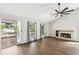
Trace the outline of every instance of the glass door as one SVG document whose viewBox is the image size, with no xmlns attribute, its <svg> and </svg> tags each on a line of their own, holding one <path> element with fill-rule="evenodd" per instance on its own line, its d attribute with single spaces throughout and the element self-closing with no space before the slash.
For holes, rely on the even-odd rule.
<svg viewBox="0 0 79 59">
<path fill-rule="evenodd" d="M 43 38 L 44 36 L 44 25 L 40 24 L 40 38 Z"/>
<path fill-rule="evenodd" d="M 33 41 L 37 39 L 36 36 L 37 38 L 36 34 L 37 36 L 36 31 L 37 33 L 36 28 L 36 23 L 34 22 L 35 23 L 29 22 L 29 28 L 28 26 L 29 30 L 28 29 L 29 33 L 28 36 L 29 34 L 29 41 Z"/>
</svg>

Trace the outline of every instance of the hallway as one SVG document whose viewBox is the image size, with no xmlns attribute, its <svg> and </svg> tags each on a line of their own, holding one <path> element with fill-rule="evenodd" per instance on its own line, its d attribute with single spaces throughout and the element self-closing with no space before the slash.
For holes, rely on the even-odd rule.
<svg viewBox="0 0 79 59">
<path fill-rule="evenodd" d="M 41 40 L 35 41 L 33 42 L 20 45 L 11 47 L 6 49 L 1 50 L 0 54 L 3 55 L 70 55 L 79 54 L 79 42 L 74 42 L 62 40 L 59 39 L 59 40 L 55 38 L 51 38 L 47 37 L 49 38 L 45 38 Z"/>
</svg>

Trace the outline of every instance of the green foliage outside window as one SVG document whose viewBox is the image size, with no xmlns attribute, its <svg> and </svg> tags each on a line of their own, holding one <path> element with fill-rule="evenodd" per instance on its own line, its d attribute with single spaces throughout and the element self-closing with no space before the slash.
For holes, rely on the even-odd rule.
<svg viewBox="0 0 79 59">
<path fill-rule="evenodd" d="M 1 23 L 0 24 L 0 29 L 2 29 L 6 28 L 6 25 Z"/>
<path fill-rule="evenodd" d="M 0 28 L 1 30 L 5 29 L 9 29 L 14 30 L 15 34 L 17 32 L 16 25 L 15 24 L 7 23 L 0 23 Z"/>
<path fill-rule="evenodd" d="M 31 24 L 30 27 L 30 32 L 35 32 L 35 28 L 34 24 Z"/>
</svg>

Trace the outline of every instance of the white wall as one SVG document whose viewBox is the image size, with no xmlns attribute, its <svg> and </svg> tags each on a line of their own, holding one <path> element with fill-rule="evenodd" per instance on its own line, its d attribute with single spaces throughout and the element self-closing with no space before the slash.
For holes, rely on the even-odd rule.
<svg viewBox="0 0 79 59">
<path fill-rule="evenodd" d="M 73 35 L 74 39 L 74 40 L 78 40 L 79 42 L 79 36 L 78 38 L 79 34 L 79 9 L 77 9 L 69 15 L 67 15 L 58 19 L 56 19 L 56 20 L 49 23 L 49 27 L 50 26 L 48 31 L 47 32 L 49 31 L 49 36 L 54 36 L 55 38 L 55 31 L 58 30 L 73 30 L 74 32 L 74 37 Z"/>
<path fill-rule="evenodd" d="M 49 36 L 50 29 L 49 29 L 50 27 L 49 23 L 46 23 L 45 26 L 45 36 Z"/>
<path fill-rule="evenodd" d="M 40 39 L 40 22 L 38 22 L 40 21 L 36 22 L 37 26 L 37 39 Z"/>
</svg>

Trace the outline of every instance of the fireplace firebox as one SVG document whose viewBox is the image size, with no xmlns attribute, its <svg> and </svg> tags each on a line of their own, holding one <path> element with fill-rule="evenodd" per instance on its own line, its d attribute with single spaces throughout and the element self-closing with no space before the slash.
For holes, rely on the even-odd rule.
<svg viewBox="0 0 79 59">
<path fill-rule="evenodd" d="M 60 33 L 60 37 L 69 38 L 71 39 L 71 34 L 67 33 Z"/>
</svg>

